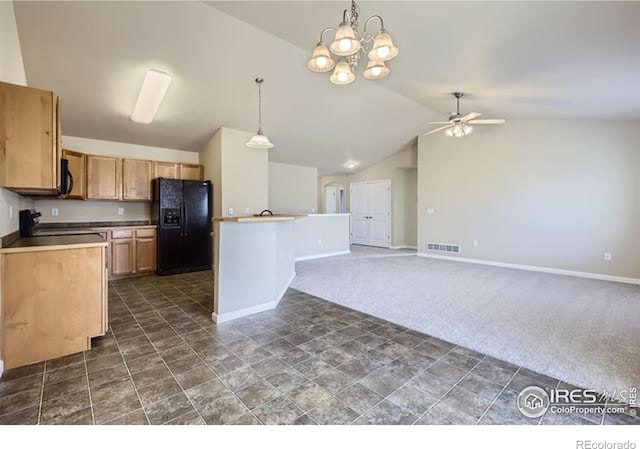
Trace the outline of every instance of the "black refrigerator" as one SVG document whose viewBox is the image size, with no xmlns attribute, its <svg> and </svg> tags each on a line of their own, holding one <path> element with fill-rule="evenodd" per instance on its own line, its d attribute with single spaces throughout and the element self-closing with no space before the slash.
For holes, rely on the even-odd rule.
<svg viewBox="0 0 640 449">
<path fill-rule="evenodd" d="M 158 230 L 157 243 L 157 275 L 165 275 L 211 269 L 212 261 L 212 215 L 213 211 L 212 198 L 212 186 L 210 181 L 195 181 L 154 178 L 152 216 Z"/>
</svg>

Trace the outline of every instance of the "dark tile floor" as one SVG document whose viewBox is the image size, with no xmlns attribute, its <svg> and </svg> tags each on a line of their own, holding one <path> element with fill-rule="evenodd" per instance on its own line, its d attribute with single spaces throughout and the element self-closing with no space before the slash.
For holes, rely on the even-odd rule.
<svg viewBox="0 0 640 449">
<path fill-rule="evenodd" d="M 276 309 L 217 326 L 211 320 L 212 277 L 210 271 L 169 277 L 147 277 L 111 283 L 109 291 L 110 332 L 95 340 L 92 351 L 5 372 L 0 382 L 0 424 L 464 424 L 640 424 L 631 412 L 612 415 L 546 415 L 540 419 L 526 419 L 516 408 L 515 399 L 522 386 L 556 387 L 560 381 L 291 289 Z"/>
</svg>

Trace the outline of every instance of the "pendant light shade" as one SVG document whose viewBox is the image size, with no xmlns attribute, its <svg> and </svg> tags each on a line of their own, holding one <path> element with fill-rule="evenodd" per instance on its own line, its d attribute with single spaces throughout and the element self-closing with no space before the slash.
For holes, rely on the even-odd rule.
<svg viewBox="0 0 640 449">
<path fill-rule="evenodd" d="M 252 137 L 246 144 L 247 147 L 257 149 L 269 149 L 274 147 L 273 143 L 271 143 L 267 136 L 262 133 L 262 130 L 258 130 L 257 134 Z"/>
<path fill-rule="evenodd" d="M 334 84 L 339 85 L 344 85 L 349 84 L 355 80 L 355 76 L 351 70 L 350 65 L 344 60 L 337 63 L 334 71 L 330 77 L 330 81 Z"/>
<path fill-rule="evenodd" d="M 355 32 L 351 25 L 347 22 L 343 21 L 336 30 L 334 41 L 330 45 L 331 52 L 339 56 L 349 56 L 358 52 L 361 47 L 361 43 L 356 37 Z"/>
<path fill-rule="evenodd" d="M 265 79 L 259 77 L 254 80 L 258 86 L 258 128 L 257 132 L 246 144 L 247 147 L 257 149 L 269 149 L 274 147 L 273 143 L 271 143 L 267 136 L 264 135 L 261 126 L 261 85 Z"/>
<path fill-rule="evenodd" d="M 366 69 L 364 70 L 363 75 L 366 79 L 375 80 L 380 79 L 386 77 L 390 73 L 390 69 L 386 66 L 384 62 L 380 61 L 369 60 L 369 62 Z"/>
<path fill-rule="evenodd" d="M 319 42 L 315 47 L 309 60 L 306 66 L 312 71 L 321 73 L 330 71 L 335 67 L 335 62 L 332 58 L 329 50 L 323 42 Z"/>
<path fill-rule="evenodd" d="M 390 60 L 397 56 L 399 52 L 398 48 L 394 45 L 390 34 L 383 28 L 382 28 L 375 38 L 371 51 L 369 51 L 368 55 L 371 60 L 383 62 Z"/>
</svg>

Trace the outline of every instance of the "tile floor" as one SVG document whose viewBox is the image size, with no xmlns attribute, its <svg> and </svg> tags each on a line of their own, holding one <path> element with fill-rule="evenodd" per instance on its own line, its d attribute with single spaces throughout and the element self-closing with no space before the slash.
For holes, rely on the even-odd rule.
<svg viewBox="0 0 640 449">
<path fill-rule="evenodd" d="M 220 325 L 211 322 L 212 277 L 210 271 L 167 277 L 147 277 L 110 283 L 109 295 L 110 332 L 105 336 L 94 340 L 94 348 L 84 353 L 8 371 L 0 381 L 0 424 L 572 424 L 640 424 L 633 411 L 608 415 L 554 415 L 548 413 L 540 419 L 527 419 L 517 411 L 514 400 L 522 387 L 534 384 L 544 387 L 557 386 L 560 381 L 291 289 L 276 309 Z"/>
</svg>

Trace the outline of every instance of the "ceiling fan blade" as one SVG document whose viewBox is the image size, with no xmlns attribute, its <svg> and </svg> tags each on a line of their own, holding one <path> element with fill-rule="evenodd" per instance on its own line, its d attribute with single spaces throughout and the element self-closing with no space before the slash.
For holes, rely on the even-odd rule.
<svg viewBox="0 0 640 449">
<path fill-rule="evenodd" d="M 429 135 L 437 132 L 450 127 L 454 126 L 454 123 L 448 123 L 447 125 L 439 127 L 423 134 L 424 135 Z"/>
<path fill-rule="evenodd" d="M 460 118 L 463 122 L 467 122 L 481 116 L 483 114 L 475 112 L 471 112 Z"/>
<path fill-rule="evenodd" d="M 428 124 L 433 125 L 441 125 L 450 124 L 453 122 L 449 121 L 443 121 L 439 122 L 428 122 Z"/>
<path fill-rule="evenodd" d="M 485 124 L 503 124 L 507 121 L 504 119 L 481 119 L 477 120 L 470 120 L 465 123 L 472 124 L 482 125 Z"/>
</svg>

